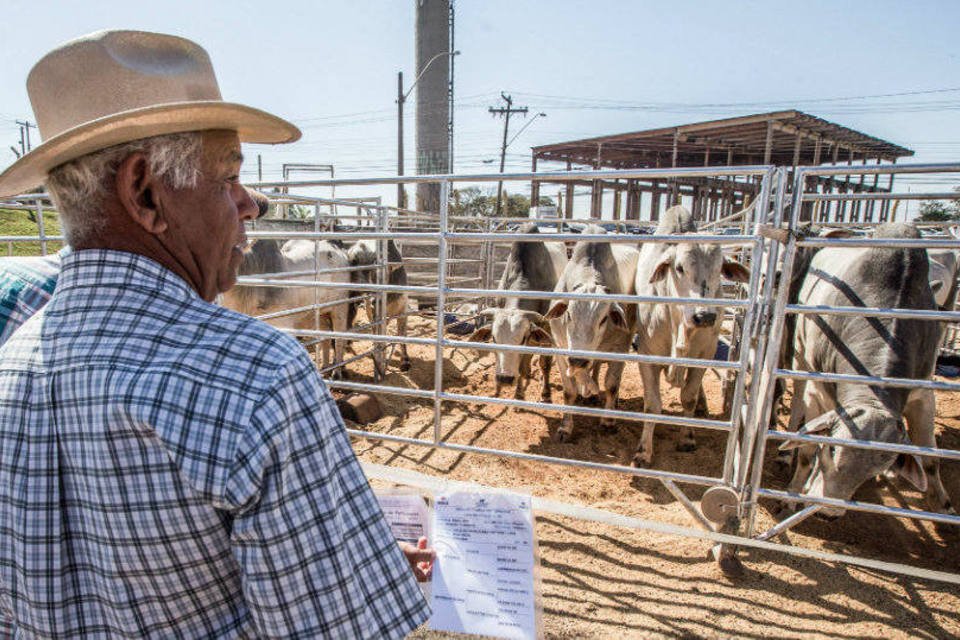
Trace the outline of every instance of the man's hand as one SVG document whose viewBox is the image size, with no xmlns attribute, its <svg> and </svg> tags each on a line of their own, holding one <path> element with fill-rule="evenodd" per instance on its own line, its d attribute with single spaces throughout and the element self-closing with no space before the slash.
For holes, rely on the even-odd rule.
<svg viewBox="0 0 960 640">
<path fill-rule="evenodd" d="M 401 549 L 409 563 L 418 582 L 425 582 L 429 581 L 432 575 L 433 564 L 435 557 L 435 550 L 427 547 L 427 538 L 421 537 L 415 546 L 410 543 L 402 541 L 398 542 Z"/>
</svg>

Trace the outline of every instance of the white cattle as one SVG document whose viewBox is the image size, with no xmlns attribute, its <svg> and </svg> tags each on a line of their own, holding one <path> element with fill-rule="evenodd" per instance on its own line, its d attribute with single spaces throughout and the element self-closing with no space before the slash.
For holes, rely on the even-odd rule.
<svg viewBox="0 0 960 640">
<path fill-rule="evenodd" d="M 724 257 L 720 245 L 688 242 L 673 244 L 646 243 L 640 252 L 635 288 L 638 295 L 691 298 L 718 298 L 721 292 L 721 277 L 740 282 L 749 281 L 749 271 L 741 265 Z M 696 304 L 689 305 L 639 304 L 638 309 L 638 350 L 640 354 L 702 359 L 711 359 L 715 354 L 723 316 L 722 309 Z M 674 366 L 667 368 L 661 365 L 640 363 L 639 367 L 644 389 L 645 410 L 650 413 L 661 414 L 660 373 L 665 370 L 668 383 L 681 389 L 680 396 L 684 416 L 691 417 L 698 411 L 705 415 L 707 411 L 706 400 L 702 388 L 703 368 Z M 696 227 L 689 211 L 678 205 L 665 211 L 656 231 L 657 235 L 695 234 Z M 644 422 L 644 431 L 633 458 L 634 466 L 649 466 L 653 459 L 653 439 L 655 422 Z M 692 429 L 686 427 L 677 446 L 678 450 L 689 451 L 696 447 Z"/>
<path fill-rule="evenodd" d="M 348 327 L 348 304 L 335 304 L 339 300 L 345 300 L 349 289 L 350 274 L 346 271 L 323 273 L 318 276 L 298 275 L 293 279 L 316 279 L 320 281 L 342 283 L 344 288 L 237 286 L 223 294 L 222 302 L 224 306 L 252 316 L 258 316 L 319 303 L 330 305 L 320 310 L 320 326 L 334 331 L 346 331 Z M 256 240 L 246 252 L 240 271 L 241 275 L 276 274 L 343 268 L 349 267 L 348 256 L 342 245 L 336 242 L 293 239 L 280 244 L 277 240 Z M 314 329 L 315 311 L 309 311 L 269 319 L 270 324 L 281 328 Z M 338 339 L 334 341 L 335 363 L 343 363 L 343 340 Z M 323 367 L 330 365 L 329 339 L 322 342 Z M 337 367 L 331 374 L 334 379 L 346 377 L 346 372 Z"/>
<path fill-rule="evenodd" d="M 544 317 L 549 320 L 554 344 L 562 349 L 627 353 L 635 329 L 636 305 L 592 300 L 555 300 Z M 606 242 L 582 242 L 577 242 L 555 290 L 559 292 L 633 295 L 638 253 L 636 247 Z M 574 404 L 578 397 L 588 398 L 599 394 L 598 377 L 602 361 L 557 356 L 566 404 Z M 604 408 L 616 409 L 624 362 L 610 361 L 607 365 L 603 390 Z M 572 414 L 564 414 L 557 436 L 562 441 L 573 437 L 573 419 Z M 583 234 L 604 234 L 606 230 L 594 224 L 584 229 Z M 601 426 L 613 426 L 613 418 L 601 418 Z"/>
<path fill-rule="evenodd" d="M 927 379 L 933 374 L 939 330 L 936 322 L 863 316 L 822 316 L 801 313 L 797 321 L 793 368 L 828 373 Z M 789 428 L 795 430 L 805 423 L 801 432 L 841 438 L 935 447 L 934 430 L 935 400 L 931 390 L 844 383 L 829 384 L 795 380 Z M 823 248 L 814 255 L 804 275 L 797 302 L 806 306 L 853 306 L 931 310 L 936 307 L 929 284 L 927 252 L 921 249 L 850 248 Z M 798 449 L 797 466 L 788 490 L 813 496 L 849 500 L 861 484 L 893 467 L 924 492 L 930 509 L 947 513 L 955 513 L 940 478 L 938 459 L 825 444 L 808 444 L 789 441 L 780 448 L 784 450 Z M 875 237 L 920 238 L 919 233 L 911 225 L 891 224 L 877 227 Z M 820 515 L 839 517 L 843 509 L 823 508 Z"/>
<path fill-rule="evenodd" d="M 470 336 L 470 341 L 484 341 L 492 338 L 496 344 L 515 345 L 552 346 L 551 338 L 542 326 L 550 300 L 508 297 L 499 301 L 497 308 L 485 309 L 480 313 L 493 319 L 491 324 L 481 327 Z M 499 290 L 531 291 L 554 291 L 567 263 L 566 247 L 560 242 L 518 241 L 513 244 L 498 286 Z M 529 381 L 532 355 L 498 351 L 496 355 L 495 394 L 499 396 L 502 385 L 517 382 L 515 397 L 521 397 Z M 549 379 L 552 358 L 542 354 L 539 359 L 543 378 L 540 398 L 545 402 L 551 401 Z M 520 233 L 540 233 L 536 223 L 529 223 L 520 229 Z"/>
</svg>

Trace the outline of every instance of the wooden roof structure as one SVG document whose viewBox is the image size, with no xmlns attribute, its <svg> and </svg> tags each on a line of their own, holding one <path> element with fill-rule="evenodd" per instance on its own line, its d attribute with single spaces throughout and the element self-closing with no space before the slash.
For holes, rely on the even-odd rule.
<svg viewBox="0 0 960 640">
<path fill-rule="evenodd" d="M 826 162 L 870 161 L 894 161 L 898 158 L 913 155 L 914 151 L 892 143 L 796 110 L 786 110 L 635 132 L 562 142 L 534 147 L 532 151 L 534 160 L 564 162 L 596 168 L 643 168 L 709 166 L 735 166 L 769 164 L 781 166 L 816 165 Z"/>
</svg>

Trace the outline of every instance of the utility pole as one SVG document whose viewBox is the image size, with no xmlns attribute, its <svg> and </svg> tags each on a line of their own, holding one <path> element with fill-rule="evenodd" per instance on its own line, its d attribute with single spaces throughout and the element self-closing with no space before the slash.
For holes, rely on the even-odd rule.
<svg viewBox="0 0 960 640">
<path fill-rule="evenodd" d="M 397 146 L 398 152 L 398 176 L 404 175 L 403 142 L 403 112 L 405 96 L 403 90 L 403 75 L 402 71 L 398 73 L 397 101 L 398 113 L 398 142 Z M 398 181 L 397 188 L 397 206 L 398 210 L 406 208 L 404 183 Z"/>
<path fill-rule="evenodd" d="M 488 110 L 492 115 L 497 116 L 501 115 L 505 117 L 501 152 L 500 167 L 500 173 L 504 173 L 505 163 L 505 155 L 508 144 L 507 140 L 510 117 L 511 113 L 521 113 L 525 115 L 528 111 L 527 107 L 512 108 L 512 97 L 501 92 L 501 97 L 507 103 L 507 108 L 501 108 L 489 107 Z M 495 215 L 499 217 L 502 209 L 502 191 L 503 181 L 498 181 Z"/>
<path fill-rule="evenodd" d="M 16 123 L 20 126 L 21 136 L 21 153 L 29 152 L 32 148 L 30 137 L 30 128 L 36 128 L 38 126 L 28 121 L 21 121 L 17 120 Z"/>
</svg>

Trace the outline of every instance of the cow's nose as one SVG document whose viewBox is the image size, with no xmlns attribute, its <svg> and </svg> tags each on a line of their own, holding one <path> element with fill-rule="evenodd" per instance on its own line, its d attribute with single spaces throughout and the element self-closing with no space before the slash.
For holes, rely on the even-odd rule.
<svg viewBox="0 0 960 640">
<path fill-rule="evenodd" d="M 589 361 L 583 358 L 571 358 L 569 361 L 570 366 L 573 368 L 584 368 L 588 365 Z"/>
<path fill-rule="evenodd" d="M 509 375 L 497 374 L 495 379 L 502 384 L 512 384 L 516 378 L 512 375 Z"/>
<path fill-rule="evenodd" d="M 698 327 L 704 327 L 713 325 L 716 321 L 717 315 L 715 312 L 696 312 L 693 316 L 694 325 Z"/>
</svg>

